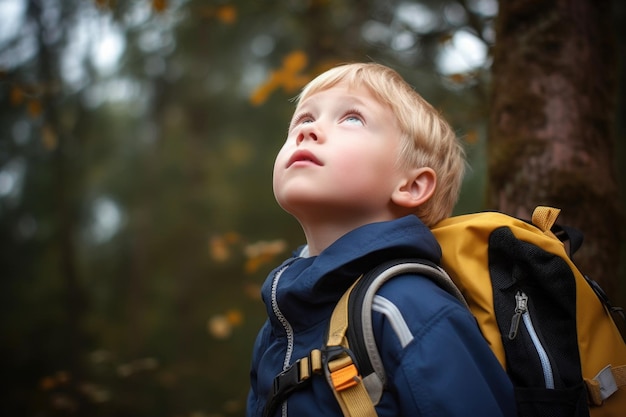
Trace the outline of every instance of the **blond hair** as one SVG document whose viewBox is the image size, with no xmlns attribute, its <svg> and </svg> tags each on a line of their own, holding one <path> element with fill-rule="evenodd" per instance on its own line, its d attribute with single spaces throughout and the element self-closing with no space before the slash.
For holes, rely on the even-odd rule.
<svg viewBox="0 0 626 417">
<path fill-rule="evenodd" d="M 330 88 L 341 82 L 347 83 L 349 87 L 365 86 L 382 103 L 388 105 L 396 116 L 399 127 L 402 133 L 400 153 L 398 163 L 402 169 L 429 167 L 435 171 L 437 178 L 437 184 L 431 198 L 416 209 L 415 213 L 426 225 L 431 226 L 450 216 L 458 197 L 465 169 L 465 153 L 453 130 L 443 117 L 393 69 L 376 63 L 356 63 L 338 66 L 323 73 L 306 85 L 297 98 L 299 102 L 316 93 Z"/>
</svg>

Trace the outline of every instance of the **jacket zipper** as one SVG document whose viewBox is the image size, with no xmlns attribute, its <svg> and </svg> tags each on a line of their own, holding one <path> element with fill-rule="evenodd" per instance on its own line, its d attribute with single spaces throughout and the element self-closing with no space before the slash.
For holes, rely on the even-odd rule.
<svg viewBox="0 0 626 417">
<path fill-rule="evenodd" d="M 515 312 L 512 319 L 508 337 L 510 340 L 514 340 L 518 333 L 520 321 L 522 321 L 527 330 L 533 345 L 539 357 L 541 363 L 546 389 L 554 389 L 554 379 L 552 367 L 547 353 L 541 342 L 533 325 L 530 314 L 528 310 L 528 297 L 523 291 L 518 291 L 515 297 L 516 301 L 516 305 Z"/>
<path fill-rule="evenodd" d="M 276 272 L 273 279 L 271 291 L 271 303 L 273 312 L 285 330 L 287 338 L 287 347 L 283 364 L 283 372 L 289 367 L 292 354 L 293 354 L 294 342 L 294 333 L 292 327 L 280 310 L 277 301 L 277 289 L 278 283 L 284 271 L 291 265 L 289 263 Z M 283 417 L 287 417 L 287 401 L 284 401 L 281 407 L 281 414 Z"/>
<path fill-rule="evenodd" d="M 271 291 L 271 303 L 273 312 L 285 330 L 287 338 L 287 347 L 285 357 L 283 364 L 283 371 L 287 369 L 290 364 L 291 357 L 293 353 L 294 343 L 294 333 L 292 327 L 280 310 L 277 301 L 277 288 L 280 278 L 289 265 L 286 265 L 275 273 L 273 280 Z"/>
</svg>

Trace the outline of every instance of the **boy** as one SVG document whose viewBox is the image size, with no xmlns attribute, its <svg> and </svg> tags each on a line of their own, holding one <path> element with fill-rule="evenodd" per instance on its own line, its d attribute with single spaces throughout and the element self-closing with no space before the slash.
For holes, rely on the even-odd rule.
<svg viewBox="0 0 626 417">
<path fill-rule="evenodd" d="M 456 201 L 464 169 L 463 151 L 453 131 L 437 112 L 394 71 L 382 65 L 370 63 L 345 65 L 330 70 L 310 82 L 300 94 L 286 141 L 276 157 L 273 176 L 274 194 L 280 206 L 299 220 L 308 244 L 272 272 L 261 289 L 269 318 L 257 337 L 252 361 L 251 384 L 247 408 L 248 417 L 263 415 L 276 376 L 295 361 L 323 345 L 331 314 L 340 297 L 360 275 L 387 260 L 409 257 L 417 257 L 440 263 L 441 249 L 427 227 L 449 216 Z M 515 416 L 513 391 L 510 381 L 490 350 L 468 310 L 428 278 L 407 274 L 390 280 L 377 293 L 372 321 L 387 376 L 387 385 L 375 409 L 379 416 Z M 313 375 L 303 389 L 295 390 L 270 411 L 272 416 L 342 416 L 341 410 L 324 376 Z"/>
</svg>

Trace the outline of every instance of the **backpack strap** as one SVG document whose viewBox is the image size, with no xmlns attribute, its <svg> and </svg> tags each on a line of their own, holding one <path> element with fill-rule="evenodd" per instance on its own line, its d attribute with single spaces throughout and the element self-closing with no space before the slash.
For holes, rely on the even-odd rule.
<svg viewBox="0 0 626 417">
<path fill-rule="evenodd" d="M 377 416 L 374 406 L 380 400 L 386 379 L 384 367 L 376 346 L 371 318 L 373 299 L 379 288 L 390 279 L 398 275 L 411 273 L 426 276 L 434 281 L 439 286 L 456 297 L 461 303 L 467 307 L 466 301 L 447 273 L 434 263 L 419 259 L 402 259 L 381 264 L 358 279 L 344 294 L 336 306 L 331 316 L 326 343 L 321 352 L 321 366 L 319 356 L 320 350 L 315 349 L 307 356 L 298 360 L 275 378 L 273 389 L 268 398 L 264 416 L 271 416 L 278 405 L 284 401 L 291 392 L 304 387 L 312 373 L 319 373 L 321 367 L 345 417 L 373 417 Z"/>
<path fill-rule="evenodd" d="M 409 259 L 396 260 L 384 263 L 373 269 L 363 276 L 351 291 L 349 302 L 349 313 L 350 323 L 347 336 L 366 387 L 372 402 L 376 405 L 380 400 L 386 381 L 386 373 L 376 343 L 372 323 L 372 308 L 374 297 L 383 284 L 396 276 L 406 274 L 413 274 L 425 276 L 433 281 L 440 287 L 453 296 L 469 309 L 467 302 L 448 274 L 442 268 L 431 262 L 421 259 Z"/>
<path fill-rule="evenodd" d="M 591 404 L 597 406 L 601 406 L 603 402 L 620 388 L 626 386 L 626 365 L 614 367 L 608 365 L 603 369 L 591 380 L 587 379 L 584 380 L 587 387 L 588 397 Z"/>
<path fill-rule="evenodd" d="M 348 327 L 348 300 L 352 290 L 361 278 L 346 291 L 336 306 L 331 317 L 325 346 L 321 350 L 315 349 L 306 356 L 297 360 L 285 370 L 276 376 L 264 410 L 264 417 L 270 417 L 279 405 L 293 392 L 307 386 L 313 373 L 324 373 L 329 384 L 343 412 L 345 417 L 373 417 L 377 416 L 374 406 L 363 384 L 347 339 L 345 335 Z"/>
<path fill-rule="evenodd" d="M 447 273 L 431 262 L 417 259 L 403 259 L 384 263 L 370 271 L 358 280 L 344 295 L 336 307 L 331 318 L 327 347 L 327 351 L 339 347 L 337 356 L 345 360 L 347 364 L 341 364 L 339 369 L 351 369 L 349 375 L 352 379 L 350 389 L 342 389 L 331 375 L 329 382 L 345 416 L 376 416 L 374 405 L 379 402 L 386 382 L 384 367 L 377 348 L 372 325 L 372 307 L 374 296 L 383 284 L 395 276 L 411 273 L 426 276 L 455 297 L 467 307 L 466 301 Z M 324 368 L 333 374 L 331 362 Z M 326 353 L 325 357 L 333 357 Z"/>
<path fill-rule="evenodd" d="M 349 323 L 349 313 L 348 309 L 350 296 L 354 288 L 362 280 L 361 276 L 341 298 L 333 312 L 330 321 L 326 345 L 322 351 L 324 368 L 327 379 L 345 417 L 375 417 L 377 414 L 357 368 L 355 359 L 346 336 Z"/>
</svg>

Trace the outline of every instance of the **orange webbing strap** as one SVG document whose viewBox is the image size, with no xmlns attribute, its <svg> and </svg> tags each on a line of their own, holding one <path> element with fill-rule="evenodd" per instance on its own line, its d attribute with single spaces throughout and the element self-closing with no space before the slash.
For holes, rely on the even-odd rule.
<svg viewBox="0 0 626 417">
<path fill-rule="evenodd" d="M 614 367 L 608 365 L 604 369 L 597 374 L 592 380 L 585 379 L 590 402 L 592 405 L 601 406 L 605 400 L 618 390 L 619 388 L 626 387 L 626 365 Z"/>
<path fill-rule="evenodd" d="M 342 297 L 335 308 L 331 317 L 326 348 L 326 363 L 325 369 L 329 383 L 345 417 L 373 417 L 377 416 L 374 406 L 360 376 L 352 358 L 348 353 L 349 344 L 345 336 L 348 326 L 348 305 L 349 297 L 354 284 Z"/>
</svg>

